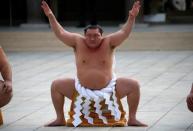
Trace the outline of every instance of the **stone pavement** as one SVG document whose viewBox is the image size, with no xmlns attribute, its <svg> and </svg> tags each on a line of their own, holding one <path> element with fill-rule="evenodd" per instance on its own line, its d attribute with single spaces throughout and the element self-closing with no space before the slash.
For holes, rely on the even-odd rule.
<svg viewBox="0 0 193 131">
<path fill-rule="evenodd" d="M 186 108 L 186 97 L 190 90 L 191 85 L 193 81 L 193 51 L 138 51 L 116 52 L 116 71 L 118 76 L 132 77 L 138 80 L 141 84 L 141 99 L 137 116 L 140 120 L 150 125 L 146 128 L 140 127 L 118 127 L 110 128 L 112 127 L 100 128 L 81 128 L 59 127 L 44 127 L 43 125 L 55 118 L 55 114 L 50 95 L 50 85 L 53 80 L 62 77 L 73 77 L 76 72 L 75 70 L 74 57 L 72 52 L 64 51 L 50 51 L 46 52 L 5 52 L 7 54 L 13 69 L 13 87 L 14 95 L 12 101 L 6 106 L 2 108 L 4 120 L 4 125 L 0 127 L 0 131 L 77 131 L 97 130 L 104 131 L 143 131 L 147 130 L 152 131 L 193 131 L 193 114 Z M 65 109 L 65 117 L 68 118 L 67 114 L 70 104 L 70 100 L 66 99 Z M 126 101 L 125 97 L 122 101 L 128 116 Z"/>
</svg>

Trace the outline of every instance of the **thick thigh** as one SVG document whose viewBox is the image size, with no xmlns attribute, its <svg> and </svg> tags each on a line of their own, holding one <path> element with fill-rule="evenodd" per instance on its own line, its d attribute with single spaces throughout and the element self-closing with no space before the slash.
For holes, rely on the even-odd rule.
<svg viewBox="0 0 193 131">
<path fill-rule="evenodd" d="M 139 84 L 137 80 L 123 77 L 121 77 L 117 79 L 116 84 L 116 90 L 120 98 L 122 98 L 126 96 L 134 91 L 138 90 L 139 86 Z"/>
<path fill-rule="evenodd" d="M 52 90 L 56 90 L 58 92 L 62 94 L 70 99 L 72 99 L 75 88 L 75 80 L 70 78 L 66 78 L 68 79 L 58 79 L 53 81 L 52 84 Z"/>
</svg>

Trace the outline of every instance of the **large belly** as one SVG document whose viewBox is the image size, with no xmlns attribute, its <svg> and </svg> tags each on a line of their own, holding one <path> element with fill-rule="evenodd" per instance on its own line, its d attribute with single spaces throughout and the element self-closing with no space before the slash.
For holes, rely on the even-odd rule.
<svg viewBox="0 0 193 131">
<path fill-rule="evenodd" d="M 80 72 L 78 75 L 79 81 L 80 79 L 80 84 L 86 88 L 93 89 L 101 89 L 105 87 L 106 87 L 106 86 L 112 78 L 112 74 L 111 73 L 103 72 L 96 70 L 88 70 L 84 72 Z"/>
</svg>

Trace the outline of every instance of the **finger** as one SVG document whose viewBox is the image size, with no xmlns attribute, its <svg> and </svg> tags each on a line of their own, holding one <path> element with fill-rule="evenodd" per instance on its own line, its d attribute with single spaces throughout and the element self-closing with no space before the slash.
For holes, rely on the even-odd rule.
<svg viewBox="0 0 193 131">
<path fill-rule="evenodd" d="M 193 97 L 192 97 L 188 100 L 190 100 L 190 104 L 193 105 Z"/>
<path fill-rule="evenodd" d="M 7 88 L 5 84 L 4 83 L 3 89 L 3 93 L 6 93 Z"/>
<path fill-rule="evenodd" d="M 8 90 L 9 93 L 12 92 L 12 89 L 11 86 Z"/>
<path fill-rule="evenodd" d="M 42 4 L 45 4 L 47 2 L 43 0 L 42 0 Z"/>
<path fill-rule="evenodd" d="M 41 6 L 44 11 L 46 10 L 45 6 L 41 5 L 43 6 Z"/>
<path fill-rule="evenodd" d="M 187 99 L 188 106 L 189 105 L 193 105 L 193 103 L 190 97 Z"/>
<path fill-rule="evenodd" d="M 41 3 L 43 6 L 45 1 L 44 0 L 41 2 Z"/>
<path fill-rule="evenodd" d="M 140 0 L 138 0 L 135 2 L 140 4 L 141 3 Z"/>
<path fill-rule="evenodd" d="M 141 5 L 139 1 L 137 1 L 135 7 L 140 7 Z"/>
<path fill-rule="evenodd" d="M 13 90 L 9 87 L 6 89 L 6 93 L 12 92 L 10 91 Z"/>
<path fill-rule="evenodd" d="M 134 8 L 138 8 L 140 5 L 139 1 L 136 1 L 133 6 Z"/>
<path fill-rule="evenodd" d="M 45 3 L 42 3 L 41 7 L 44 9 L 48 8 L 47 7 Z"/>
<path fill-rule="evenodd" d="M 42 4 L 41 7 L 44 8 L 44 5 L 42 0 Z"/>
<path fill-rule="evenodd" d="M 136 3 L 139 4 L 140 2 L 141 1 L 137 0 Z"/>
<path fill-rule="evenodd" d="M 48 6 L 46 2 L 43 0 L 42 2 L 42 6 L 45 7 L 47 7 Z"/>
<path fill-rule="evenodd" d="M 189 102 L 188 104 L 189 106 L 193 106 L 193 103 Z"/>
<path fill-rule="evenodd" d="M 187 103 L 188 102 L 190 98 L 189 95 L 188 95 L 186 99 Z"/>
<path fill-rule="evenodd" d="M 136 3 L 134 4 L 139 4 L 141 2 L 138 0 L 134 2 Z"/>
</svg>

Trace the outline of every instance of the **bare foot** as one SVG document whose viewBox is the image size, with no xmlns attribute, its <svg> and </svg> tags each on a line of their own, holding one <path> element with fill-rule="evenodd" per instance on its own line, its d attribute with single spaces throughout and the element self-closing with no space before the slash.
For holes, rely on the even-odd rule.
<svg viewBox="0 0 193 131">
<path fill-rule="evenodd" d="M 45 126 L 51 127 L 54 126 L 65 126 L 66 124 L 65 120 L 57 120 L 57 119 L 54 121 L 44 125 Z"/>
<path fill-rule="evenodd" d="M 127 125 L 130 126 L 137 126 L 141 127 L 145 127 L 149 126 L 145 124 L 135 119 L 136 120 L 128 120 Z"/>
</svg>

